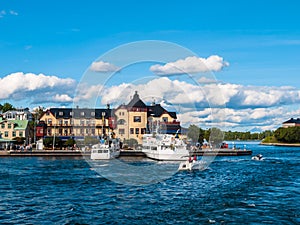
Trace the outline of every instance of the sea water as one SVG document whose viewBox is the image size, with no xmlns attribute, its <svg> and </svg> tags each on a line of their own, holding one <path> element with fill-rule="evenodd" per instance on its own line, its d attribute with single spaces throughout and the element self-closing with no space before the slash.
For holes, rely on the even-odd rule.
<svg viewBox="0 0 300 225">
<path fill-rule="evenodd" d="M 83 158 L 40 158 L 36 157 L 20 158 L 0 158 L 0 224 L 7 224 L 300 224 L 300 148 L 286 147 L 263 146 L 256 143 L 247 143 L 247 148 L 253 149 L 253 155 L 260 153 L 264 156 L 264 161 L 257 161 L 251 160 L 251 156 L 233 157 L 216 157 L 206 170 L 200 171 L 181 171 L 161 181 L 145 185 L 134 186 L 117 183 L 105 178 L 92 169 L 88 163 Z M 129 163 L 137 167 L 145 162 L 141 159 L 131 159 Z"/>
</svg>

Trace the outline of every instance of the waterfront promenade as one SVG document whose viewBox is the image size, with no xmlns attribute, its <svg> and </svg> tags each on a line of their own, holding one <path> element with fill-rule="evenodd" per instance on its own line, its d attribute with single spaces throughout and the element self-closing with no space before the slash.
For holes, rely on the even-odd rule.
<svg viewBox="0 0 300 225">
<path fill-rule="evenodd" d="M 31 151 L 0 151 L 0 157 L 83 157 L 90 156 L 90 152 L 88 151 L 82 152 L 84 151 L 74 150 L 35 150 Z M 203 156 L 203 155 L 208 156 L 238 156 L 251 155 L 253 151 L 249 150 L 242 150 L 224 149 L 218 150 L 220 149 L 216 150 L 199 150 L 191 153 L 192 155 Z M 120 157 L 124 156 L 129 157 L 146 157 L 144 153 L 140 150 L 121 150 Z"/>
</svg>

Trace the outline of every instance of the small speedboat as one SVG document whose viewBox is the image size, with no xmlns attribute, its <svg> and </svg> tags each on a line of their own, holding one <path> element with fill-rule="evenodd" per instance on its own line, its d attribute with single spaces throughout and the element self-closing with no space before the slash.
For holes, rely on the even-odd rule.
<svg viewBox="0 0 300 225">
<path fill-rule="evenodd" d="M 183 162 L 181 162 L 179 166 L 178 171 L 185 171 L 200 170 L 204 170 L 206 167 L 206 163 L 202 162 L 203 161 L 198 161 L 195 159 L 193 159 L 189 158 L 189 159 Z"/>
<path fill-rule="evenodd" d="M 263 160 L 263 158 L 262 154 L 258 154 L 256 155 L 251 158 L 252 160 L 261 161 Z"/>
</svg>

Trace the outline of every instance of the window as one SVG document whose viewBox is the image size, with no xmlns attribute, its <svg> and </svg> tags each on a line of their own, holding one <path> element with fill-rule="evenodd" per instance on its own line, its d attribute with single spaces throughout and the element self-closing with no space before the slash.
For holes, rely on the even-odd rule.
<svg viewBox="0 0 300 225">
<path fill-rule="evenodd" d="M 134 128 L 130 128 L 130 134 L 134 134 Z"/>
<path fill-rule="evenodd" d="M 81 128 L 80 130 L 80 134 L 83 135 L 84 135 L 84 129 Z"/>
<path fill-rule="evenodd" d="M 4 133 L 5 135 L 3 136 L 8 137 L 8 131 L 5 131 Z"/>
<path fill-rule="evenodd" d="M 141 116 L 134 116 L 134 122 L 141 122 Z"/>
<path fill-rule="evenodd" d="M 93 116 L 95 116 L 95 112 L 93 111 L 91 112 L 91 116 L 95 117 Z"/>
<path fill-rule="evenodd" d="M 63 124 L 63 120 L 59 120 L 59 125 L 62 125 Z"/>
<path fill-rule="evenodd" d="M 50 137 L 52 135 L 51 130 L 52 129 L 48 129 L 47 132 Z"/>
<path fill-rule="evenodd" d="M 50 115 L 50 112 L 48 111 L 47 110 L 46 115 Z"/>
<path fill-rule="evenodd" d="M 146 128 L 141 128 L 141 134 L 145 134 L 146 132 Z"/>
<path fill-rule="evenodd" d="M 83 116 L 86 114 L 83 112 L 81 112 L 80 115 Z"/>
<path fill-rule="evenodd" d="M 59 113 L 59 116 L 63 116 L 63 112 L 61 110 Z"/>
<path fill-rule="evenodd" d="M 136 128 L 135 131 L 136 134 L 139 134 L 139 128 Z"/>
<path fill-rule="evenodd" d="M 65 127 L 66 126 L 68 126 L 68 121 L 66 119 L 64 122 Z"/>
<path fill-rule="evenodd" d="M 11 124 L 9 122 L 8 127 L 8 129 L 11 129 Z"/>
<path fill-rule="evenodd" d="M 23 132 L 21 131 L 19 131 L 19 137 L 23 137 Z"/>
<path fill-rule="evenodd" d="M 16 137 L 16 132 L 14 130 L 12 133 L 12 137 Z"/>
<path fill-rule="evenodd" d="M 123 119 L 119 119 L 117 123 L 119 125 L 123 125 L 127 122 Z"/>
<path fill-rule="evenodd" d="M 164 117 L 162 118 L 163 122 L 168 122 L 168 117 Z"/>
<path fill-rule="evenodd" d="M 84 120 L 80 120 L 80 126 L 84 126 L 84 122 L 86 122 Z"/>
<path fill-rule="evenodd" d="M 51 125 L 52 123 L 52 119 L 48 119 L 48 124 Z"/>
<path fill-rule="evenodd" d="M 71 116 L 73 116 L 73 112 L 71 110 L 70 115 Z"/>
<path fill-rule="evenodd" d="M 5 128 L 5 124 L 3 122 L 1 125 L 1 128 Z"/>
<path fill-rule="evenodd" d="M 92 135 L 95 135 L 95 129 L 93 127 L 91 130 Z"/>
<path fill-rule="evenodd" d="M 89 129 L 86 129 L 86 134 L 89 134 Z"/>
<path fill-rule="evenodd" d="M 119 129 L 119 133 L 120 135 L 124 135 L 125 133 L 125 129 Z"/>
</svg>

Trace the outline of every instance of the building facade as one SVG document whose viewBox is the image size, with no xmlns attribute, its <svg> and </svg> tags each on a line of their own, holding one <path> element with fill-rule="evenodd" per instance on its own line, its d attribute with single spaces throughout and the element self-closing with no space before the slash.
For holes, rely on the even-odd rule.
<svg viewBox="0 0 300 225">
<path fill-rule="evenodd" d="M 295 119 L 293 118 L 290 119 L 282 123 L 282 127 L 284 128 L 293 127 L 300 126 L 300 118 Z"/>
<path fill-rule="evenodd" d="M 24 108 L 19 108 L 21 109 L 11 110 L 6 112 L 2 114 L 3 118 L 9 120 L 25 120 L 32 121 L 32 115 L 28 108 L 22 109 Z"/>
<path fill-rule="evenodd" d="M 116 132 L 117 136 L 122 140 L 131 139 L 136 139 L 140 145 L 142 142 L 142 138 L 145 133 L 150 133 L 159 127 L 159 132 L 171 134 L 175 134 L 177 132 L 181 129 L 179 120 L 177 122 L 177 117 L 175 112 L 169 112 L 165 109 L 159 104 L 152 103 L 150 106 L 147 106 L 140 98 L 137 92 L 135 92 L 134 96 L 128 104 L 119 106 L 115 111 L 115 115 L 117 123 Z"/>
<path fill-rule="evenodd" d="M 11 120 L 0 118 L 0 132 L 2 136 L 3 139 L 13 140 L 15 138 L 20 137 L 25 139 L 24 145 L 25 144 L 26 145 L 30 143 L 29 136 L 29 131 L 28 120 L 17 120 L 9 119 Z"/>
<path fill-rule="evenodd" d="M 78 108 L 74 109 L 70 108 L 52 108 L 47 110 L 42 116 L 38 125 L 37 126 L 37 137 L 39 138 L 47 136 L 54 136 L 59 137 L 64 140 L 75 137 L 79 138 L 83 138 L 86 136 L 90 136 L 95 137 L 109 134 L 114 129 L 115 123 L 114 115 L 112 110 L 108 108 L 106 109 L 96 109 Z"/>
<path fill-rule="evenodd" d="M 128 104 L 124 104 L 115 109 L 105 108 L 107 109 L 90 109 L 78 108 L 74 109 L 70 108 L 52 108 L 47 110 L 42 116 L 39 123 L 36 128 L 36 134 L 37 140 L 43 137 L 47 137 L 52 136 L 59 137 L 63 140 L 74 138 L 82 139 L 86 136 L 98 137 L 102 135 L 107 135 L 114 132 L 118 138 L 122 141 L 134 139 L 140 144 L 142 143 L 142 138 L 145 133 L 150 133 L 159 126 L 159 132 L 173 134 L 180 132 L 181 128 L 180 123 L 177 119 L 176 112 L 169 112 L 159 104 L 153 103 L 148 107 L 140 98 L 136 91 L 132 98 Z"/>
</svg>

